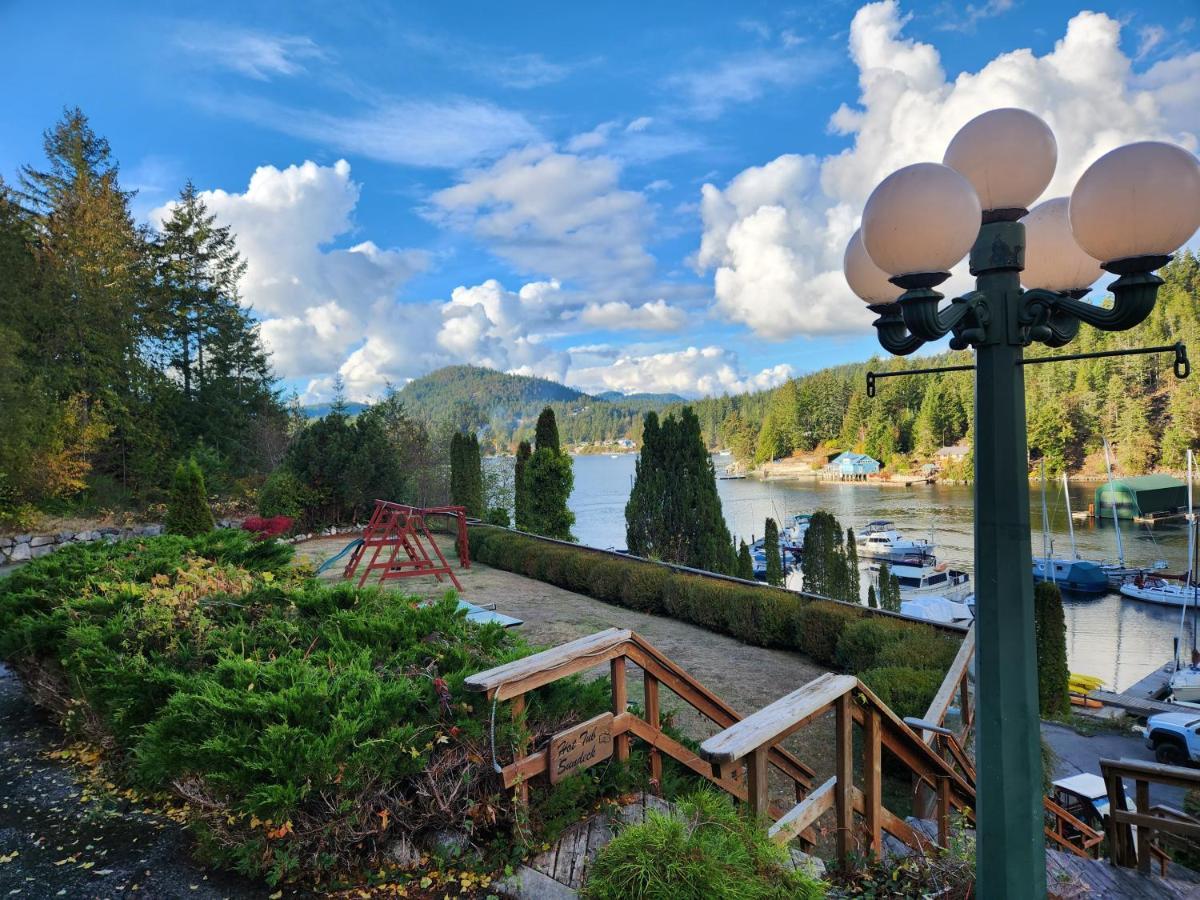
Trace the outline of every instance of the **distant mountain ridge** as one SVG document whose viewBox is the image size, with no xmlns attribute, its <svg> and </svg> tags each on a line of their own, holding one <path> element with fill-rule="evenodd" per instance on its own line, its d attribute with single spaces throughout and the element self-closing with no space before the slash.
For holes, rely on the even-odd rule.
<svg viewBox="0 0 1200 900">
<path fill-rule="evenodd" d="M 623 394 L 619 391 L 612 390 L 593 395 L 597 399 L 612 403 L 631 402 L 658 403 L 664 406 L 679 403 L 685 403 L 686 399 L 679 395 L 672 393 L 653 393 L 637 392 L 629 394 Z"/>
</svg>

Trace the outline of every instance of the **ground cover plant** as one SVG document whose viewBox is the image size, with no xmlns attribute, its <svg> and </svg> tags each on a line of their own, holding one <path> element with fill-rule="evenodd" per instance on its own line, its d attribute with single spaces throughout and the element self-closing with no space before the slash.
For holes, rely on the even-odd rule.
<svg viewBox="0 0 1200 900">
<path fill-rule="evenodd" d="M 512 832 L 534 838 L 578 819 L 597 799 L 626 785 L 630 772 L 616 765 L 536 791 L 529 818 L 516 823 L 512 805 L 492 772 L 488 703 L 463 689 L 465 676 L 532 652 L 516 633 L 466 622 L 451 596 L 427 605 L 397 593 L 322 584 L 291 567 L 291 547 L 235 530 L 219 530 L 193 538 L 170 536 L 118 544 L 73 546 L 31 563 L 0 583 L 0 655 L 20 672 L 37 700 L 57 712 L 70 733 L 104 749 L 113 777 L 146 792 L 165 792 L 187 801 L 187 816 L 206 858 L 270 880 L 351 881 L 378 867 L 388 846 L 433 846 L 451 833 L 456 853 L 503 866 L 499 853 L 520 854 Z M 531 697 L 521 731 L 538 745 L 551 733 L 597 713 L 609 703 L 607 679 L 586 683 L 574 678 L 546 687 Z M 496 747 L 505 760 L 519 736 L 505 717 L 496 723 Z"/>
<path fill-rule="evenodd" d="M 581 895 L 588 900 L 708 900 L 715 897 L 730 900 L 809 900 L 825 896 L 822 883 L 790 867 L 786 849 L 775 844 L 761 827 L 737 811 L 728 796 L 704 788 L 680 800 L 669 814 L 649 810 L 646 822 L 627 826 L 598 854 L 591 867 Z"/>
</svg>

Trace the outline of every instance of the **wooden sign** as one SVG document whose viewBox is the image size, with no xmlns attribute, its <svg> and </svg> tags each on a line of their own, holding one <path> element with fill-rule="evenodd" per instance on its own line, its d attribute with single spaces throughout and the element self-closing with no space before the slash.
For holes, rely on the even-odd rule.
<svg viewBox="0 0 1200 900">
<path fill-rule="evenodd" d="M 612 734 L 613 714 L 609 712 L 595 717 L 574 727 L 554 735 L 549 744 L 548 757 L 550 782 L 555 783 L 610 757 L 612 753 Z"/>
</svg>

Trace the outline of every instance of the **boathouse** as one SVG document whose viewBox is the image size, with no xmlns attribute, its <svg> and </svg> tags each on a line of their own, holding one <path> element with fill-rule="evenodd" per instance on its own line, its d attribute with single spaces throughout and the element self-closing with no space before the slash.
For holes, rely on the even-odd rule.
<svg viewBox="0 0 1200 900">
<path fill-rule="evenodd" d="M 1175 513 L 1187 505 L 1187 489 L 1185 483 L 1167 475 L 1147 475 L 1120 479 L 1100 486 L 1095 491 L 1094 511 L 1097 517 L 1111 516 L 1114 504 L 1119 518 L 1154 517 Z"/>
<path fill-rule="evenodd" d="M 870 475 L 879 473 L 882 464 L 865 454 L 847 451 L 840 454 L 830 461 L 826 468 L 826 473 L 839 480 L 864 480 Z"/>
</svg>

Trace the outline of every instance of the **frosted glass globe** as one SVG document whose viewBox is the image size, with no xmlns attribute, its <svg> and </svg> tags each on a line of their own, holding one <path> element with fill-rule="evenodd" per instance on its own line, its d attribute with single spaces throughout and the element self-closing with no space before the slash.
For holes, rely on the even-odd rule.
<svg viewBox="0 0 1200 900">
<path fill-rule="evenodd" d="M 981 210 L 979 200 L 970 183 L 954 169 L 935 163 L 920 163 L 899 169 L 880 182 L 867 200 L 862 219 L 862 241 L 871 259 L 879 268 L 893 276 L 921 273 L 945 272 L 962 259 L 970 249 L 980 230 Z"/>
<path fill-rule="evenodd" d="M 951 140 L 944 157 L 944 163 L 962 174 L 973 186 L 984 210 L 1027 208 L 1041 195 L 1053 176 L 1057 160 L 1057 145 L 1052 131 L 1042 119 L 1024 109 L 1000 108 L 983 113 L 964 125 Z"/>
<path fill-rule="evenodd" d="M 1026 288 L 1040 288 L 1055 291 L 1068 291 L 1088 288 L 1104 274 L 1099 261 L 1086 253 L 1078 246 L 1071 231 L 1068 212 L 1069 200 L 1065 196 L 1040 203 L 1020 220 L 1026 228 L 1025 267 L 1020 280 Z"/>
<path fill-rule="evenodd" d="M 1107 263 L 1126 258 L 1171 254 L 1186 242 L 1200 227 L 1200 163 L 1194 155 L 1175 145 L 1159 142 L 1139 142 L 1122 146 L 1102 156 L 1083 173 L 1072 192 L 1069 207 L 1070 224 L 1076 241 L 1090 255 Z"/>
<path fill-rule="evenodd" d="M 851 290 L 861 299 L 868 303 L 875 304 L 891 303 L 903 293 L 902 289 L 890 283 L 888 274 L 882 270 L 871 260 L 861 239 L 861 228 L 854 233 L 847 246 L 843 262 L 844 273 Z"/>
</svg>

